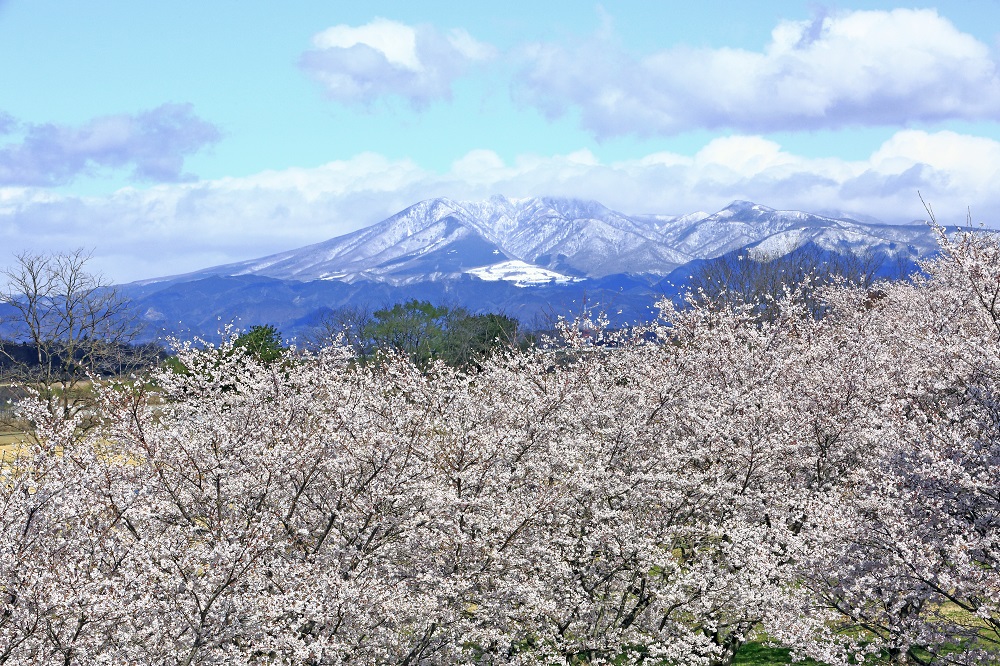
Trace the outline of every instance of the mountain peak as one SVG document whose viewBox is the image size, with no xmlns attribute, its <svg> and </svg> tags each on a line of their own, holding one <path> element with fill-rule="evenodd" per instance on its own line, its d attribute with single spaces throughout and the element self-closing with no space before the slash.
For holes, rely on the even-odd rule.
<svg viewBox="0 0 1000 666">
<path fill-rule="evenodd" d="M 737 212 L 770 213 L 775 212 L 775 209 L 755 203 L 756 202 L 745 200 L 734 200 L 717 214 L 721 214 L 727 211 Z"/>
</svg>

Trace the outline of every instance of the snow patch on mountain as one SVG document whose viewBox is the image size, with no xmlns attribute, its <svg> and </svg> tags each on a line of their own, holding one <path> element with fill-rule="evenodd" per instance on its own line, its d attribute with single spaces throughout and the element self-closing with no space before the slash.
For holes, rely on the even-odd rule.
<svg viewBox="0 0 1000 666">
<path fill-rule="evenodd" d="M 525 287 L 550 283 L 565 284 L 584 279 L 576 277 L 569 276 L 518 260 L 512 260 L 467 270 L 466 274 L 474 276 L 485 281 L 496 281 L 500 280 L 511 282 L 518 287 Z"/>
<path fill-rule="evenodd" d="M 782 256 L 792 251 L 809 240 L 807 232 L 802 229 L 793 229 L 784 232 L 780 232 L 766 238 L 750 248 L 748 252 L 753 259 L 760 260 Z"/>
</svg>

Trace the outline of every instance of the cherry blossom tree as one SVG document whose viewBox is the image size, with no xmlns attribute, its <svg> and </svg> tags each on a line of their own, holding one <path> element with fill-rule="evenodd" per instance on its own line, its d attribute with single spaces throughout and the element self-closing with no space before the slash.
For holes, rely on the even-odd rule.
<svg viewBox="0 0 1000 666">
<path fill-rule="evenodd" d="M 0 663 L 21 664 L 659 664 L 727 666 L 747 641 L 771 639 L 832 665 L 887 658 L 897 663 L 989 663 L 1000 640 L 1000 534 L 1000 246 L 988 236 L 942 237 L 943 255 L 908 283 L 791 285 L 769 302 L 729 305 L 698 294 L 683 306 L 662 302 L 659 320 L 647 328 L 613 334 L 592 321 L 564 323 L 560 349 L 504 350 L 465 371 L 388 352 L 369 364 L 352 363 L 351 349 L 335 346 L 263 360 L 231 340 L 220 347 L 185 345 L 178 350 L 180 372 L 158 370 L 150 380 L 99 383 L 89 431 L 51 414 L 42 399 L 21 406 L 37 425 L 37 446 L 4 466 L 0 494 Z M 795 290 L 823 298 L 822 317 Z"/>
<path fill-rule="evenodd" d="M 995 465 L 998 443 L 994 397 L 1000 370 L 995 299 L 1000 281 L 1000 253 L 995 237 L 969 233 L 952 240 L 941 231 L 942 257 L 924 265 L 925 275 L 907 283 L 883 284 L 872 290 L 838 289 L 827 294 L 835 310 L 829 318 L 836 329 L 857 331 L 856 339 L 844 342 L 856 359 L 880 359 L 866 375 L 880 377 L 868 402 L 875 408 L 865 417 L 871 450 L 854 464 L 825 508 L 824 537 L 804 561 L 804 583 L 814 591 L 816 603 L 843 616 L 838 628 L 847 633 L 860 631 L 868 645 L 853 648 L 884 653 L 897 663 L 987 663 L 997 658 L 987 645 L 997 646 L 997 557 L 1000 473 Z M 827 651 L 835 640 L 806 641 L 802 645 L 807 652 L 832 662 L 836 655 Z"/>
</svg>

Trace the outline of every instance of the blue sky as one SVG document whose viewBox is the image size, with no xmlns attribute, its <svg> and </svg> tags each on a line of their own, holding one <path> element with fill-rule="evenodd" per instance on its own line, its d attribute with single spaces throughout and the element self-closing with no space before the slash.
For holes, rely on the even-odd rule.
<svg viewBox="0 0 1000 666">
<path fill-rule="evenodd" d="M 0 246 L 0 267 L 17 251 L 93 249 L 93 265 L 116 282 L 165 275 L 262 255 L 316 242 L 371 224 L 420 199 L 438 196 L 466 199 L 549 195 L 589 197 L 627 213 L 713 212 L 739 197 L 774 207 L 826 212 L 847 211 L 899 223 L 923 217 L 919 190 L 946 222 L 962 221 L 970 207 L 974 218 L 995 227 L 1000 203 L 1000 1 L 970 1 L 930 4 L 778 2 L 457 3 L 187 2 L 0 0 Z"/>
</svg>

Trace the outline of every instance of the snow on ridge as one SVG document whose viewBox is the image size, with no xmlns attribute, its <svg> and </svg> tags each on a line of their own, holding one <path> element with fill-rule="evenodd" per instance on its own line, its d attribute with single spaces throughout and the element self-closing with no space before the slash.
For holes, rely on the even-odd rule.
<svg viewBox="0 0 1000 666">
<path fill-rule="evenodd" d="M 482 201 L 458 201 L 443 197 L 418 202 L 380 222 L 316 244 L 255 259 L 162 279 L 202 277 L 206 275 L 258 275 L 280 279 L 396 282 L 418 279 L 416 259 L 446 250 L 456 256 L 482 248 L 476 237 L 498 248 L 499 259 L 512 260 L 463 271 L 487 281 L 503 280 L 522 286 L 579 280 L 558 271 L 595 277 L 623 272 L 661 274 L 693 259 L 708 259 L 752 244 L 757 252 L 781 254 L 808 240 L 836 250 L 916 246 L 921 255 L 933 251 L 933 241 L 924 229 L 881 224 L 875 229 L 870 222 L 832 217 L 793 210 L 778 210 L 748 201 L 737 200 L 712 215 L 702 211 L 677 216 L 618 213 L 597 201 L 559 197 L 508 198 L 498 194 Z M 468 267 L 490 259 L 472 253 L 466 260 L 447 264 Z M 459 273 L 429 273 L 422 278 L 455 277 Z M 431 271 L 438 266 L 432 262 L 423 268 Z"/>
<path fill-rule="evenodd" d="M 757 260 L 787 254 L 803 243 L 807 236 L 806 230 L 799 228 L 776 233 L 767 237 L 749 249 L 749 254 Z"/>
<path fill-rule="evenodd" d="M 523 287 L 554 282 L 562 284 L 581 280 L 581 278 L 572 277 L 519 260 L 510 260 L 490 265 L 469 269 L 465 273 L 486 281 L 497 281 L 501 280 L 511 282 L 518 287 Z"/>
</svg>

